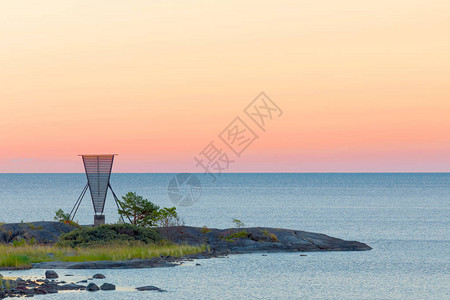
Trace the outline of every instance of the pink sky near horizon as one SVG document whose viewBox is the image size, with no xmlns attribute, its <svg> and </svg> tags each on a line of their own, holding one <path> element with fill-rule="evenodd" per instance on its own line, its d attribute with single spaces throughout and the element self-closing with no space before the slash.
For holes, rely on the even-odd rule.
<svg viewBox="0 0 450 300">
<path fill-rule="evenodd" d="M 194 157 L 213 140 L 235 160 L 226 172 L 450 172 L 450 38 L 450 3 L 446 1 L 380 1 L 368 3 L 352 0 L 344 3 L 329 0 L 320 2 L 300 1 L 229 1 L 225 3 L 210 1 L 116 1 L 96 0 L 87 2 L 47 0 L 43 1 L 13 1 L 2 5 L 0 35 L 0 173 L 84 172 L 79 153 L 118 153 L 113 170 L 117 172 L 203 172 L 195 164 Z M 234 156 L 218 138 L 219 133 L 238 115 L 260 136 L 240 157 Z M 269 122 L 265 133 L 261 131 L 242 111 L 263 90 L 283 111 L 283 115 Z"/>
</svg>

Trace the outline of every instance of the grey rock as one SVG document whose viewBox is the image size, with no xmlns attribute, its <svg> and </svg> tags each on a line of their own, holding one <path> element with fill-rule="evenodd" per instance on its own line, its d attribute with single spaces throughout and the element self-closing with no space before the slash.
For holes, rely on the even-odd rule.
<svg viewBox="0 0 450 300">
<path fill-rule="evenodd" d="M 370 250 L 371 247 L 363 243 L 355 241 L 348 241 L 332 237 L 322 234 L 286 229 L 261 227 L 245 228 L 215 229 L 209 228 L 211 231 L 206 234 L 202 234 L 202 228 L 196 227 L 183 226 L 181 227 L 170 227 L 160 229 L 161 234 L 166 237 L 170 237 L 173 242 L 180 244 L 200 245 L 206 242 L 210 247 L 212 255 L 216 253 L 224 255 L 229 254 L 225 252 L 234 253 L 277 252 L 310 251 L 361 251 Z M 241 236 L 227 238 L 234 234 Z M 246 234 L 239 234 L 244 230 Z M 209 256 L 206 252 L 202 256 Z"/>
<path fill-rule="evenodd" d="M 74 226 L 59 222 L 52 222 L 40 221 L 42 222 L 20 223 L 15 223 L 5 224 L 0 226 L 0 243 L 10 243 L 15 240 L 23 239 L 28 241 L 34 238 L 34 241 L 39 244 L 51 244 L 57 241 L 61 234 L 69 232 L 77 228 Z"/>
<path fill-rule="evenodd" d="M 106 276 L 102 274 L 96 274 L 92 276 L 92 278 L 97 279 L 102 279 L 106 278 Z"/>
<path fill-rule="evenodd" d="M 86 288 L 86 290 L 91 292 L 96 291 L 100 290 L 99 289 L 99 287 L 94 283 L 89 283 Z"/>
<path fill-rule="evenodd" d="M 179 264 L 174 263 L 170 263 L 165 261 L 161 261 L 160 258 L 153 258 L 151 259 L 135 259 L 127 261 L 104 261 L 82 262 L 61 262 L 61 261 L 37 263 L 33 264 L 33 268 L 44 269 L 50 268 L 61 269 L 118 269 L 141 268 L 170 267 L 174 267 Z"/>
<path fill-rule="evenodd" d="M 101 290 L 109 291 L 110 290 L 116 290 L 116 286 L 112 284 L 108 283 L 103 283 L 100 287 Z"/>
<path fill-rule="evenodd" d="M 48 279 L 52 279 L 57 278 L 59 277 L 57 273 L 55 271 L 51 270 L 47 270 L 45 273 L 45 277 Z"/>
<path fill-rule="evenodd" d="M 63 285 L 56 287 L 60 290 L 85 290 L 86 288 L 86 286 L 76 284 L 72 283 Z"/>
<path fill-rule="evenodd" d="M 137 287 L 136 290 L 141 291 L 155 291 L 162 292 L 166 292 L 168 291 L 159 288 L 155 286 L 144 286 L 140 287 Z"/>
</svg>

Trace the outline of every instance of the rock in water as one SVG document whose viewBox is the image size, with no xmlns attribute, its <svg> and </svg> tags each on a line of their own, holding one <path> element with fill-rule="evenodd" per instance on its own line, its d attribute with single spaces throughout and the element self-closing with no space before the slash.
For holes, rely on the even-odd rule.
<svg viewBox="0 0 450 300">
<path fill-rule="evenodd" d="M 105 283 L 101 285 L 100 288 L 100 289 L 105 291 L 114 290 L 116 289 L 116 286 L 112 284 L 108 283 Z"/>
<path fill-rule="evenodd" d="M 86 288 L 85 286 L 72 283 L 68 284 L 66 284 L 58 287 L 59 290 L 85 290 Z"/>
<path fill-rule="evenodd" d="M 55 271 L 51 270 L 47 270 L 45 273 L 45 277 L 48 279 L 52 279 L 57 278 L 59 277 L 57 273 Z"/>
<path fill-rule="evenodd" d="M 141 287 L 137 287 L 136 289 L 139 291 L 153 291 L 164 292 L 168 292 L 165 290 L 163 290 L 155 286 L 145 286 Z"/>
<path fill-rule="evenodd" d="M 94 291 L 98 291 L 99 289 L 99 287 L 94 283 L 89 283 L 86 288 L 86 290 L 91 292 Z"/>
<path fill-rule="evenodd" d="M 102 274 L 96 274 L 92 276 L 92 278 L 97 279 L 102 279 L 106 278 L 106 276 Z"/>
</svg>

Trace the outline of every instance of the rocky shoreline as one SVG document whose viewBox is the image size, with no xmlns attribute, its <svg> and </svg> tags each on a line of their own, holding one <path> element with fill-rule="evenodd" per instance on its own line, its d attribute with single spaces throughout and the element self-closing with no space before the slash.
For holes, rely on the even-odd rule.
<svg viewBox="0 0 450 300">
<path fill-rule="evenodd" d="M 165 256 L 149 259 L 138 259 L 126 261 L 102 261 L 80 262 L 68 262 L 52 261 L 32 264 L 33 268 L 44 269 L 116 269 L 139 268 L 173 267 L 183 263 L 183 261 L 195 259 L 205 259 L 215 257 L 221 257 L 231 254 L 239 254 L 263 252 L 306 252 L 329 251 L 362 251 L 371 250 L 371 247 L 363 243 L 355 241 L 348 241 L 328 236 L 324 234 L 307 232 L 287 229 L 262 227 L 244 228 L 215 229 L 185 226 L 158 228 L 161 235 L 171 241 L 178 244 L 199 245 L 207 244 L 210 250 L 199 254 L 177 257 Z M 55 242 L 62 233 L 71 231 L 75 228 L 66 224 L 54 222 L 34 222 L 32 223 L 25 223 L 5 224 L 0 227 L 0 243 L 10 243 L 17 240 L 28 240 L 32 239 L 39 244 L 50 244 Z"/>
<path fill-rule="evenodd" d="M 116 286 L 110 283 L 104 282 L 99 286 L 93 281 L 96 279 L 105 279 L 106 277 L 102 274 L 95 274 L 91 277 L 81 281 L 68 283 L 63 280 L 56 280 L 60 277 L 54 270 L 46 270 L 44 278 L 33 280 L 30 279 L 24 280 L 20 278 L 4 278 L 0 273 L 0 299 L 8 297 L 33 297 L 37 295 L 54 294 L 60 291 L 82 291 L 95 292 L 100 290 L 105 291 L 112 291 L 116 290 Z M 168 292 L 155 286 L 148 285 L 150 286 L 143 286 L 134 288 L 138 291 L 145 291 Z M 73 276 L 67 273 L 66 277 Z"/>
</svg>

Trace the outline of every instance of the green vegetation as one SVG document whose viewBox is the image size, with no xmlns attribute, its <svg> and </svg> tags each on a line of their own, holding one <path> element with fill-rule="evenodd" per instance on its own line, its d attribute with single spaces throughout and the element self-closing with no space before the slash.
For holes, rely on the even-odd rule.
<svg viewBox="0 0 450 300">
<path fill-rule="evenodd" d="M 272 233 L 269 233 L 266 228 L 263 232 L 263 235 L 268 237 L 272 239 L 272 241 L 276 242 L 279 241 L 276 235 Z"/>
<path fill-rule="evenodd" d="M 144 227 L 153 227 L 158 226 L 162 227 L 177 226 L 181 225 L 182 221 L 178 217 L 175 207 L 168 208 L 164 207 L 161 210 L 159 206 L 138 195 L 134 192 L 129 192 L 119 201 L 119 207 L 118 212 L 121 216 L 130 220 L 132 224 Z"/>
<path fill-rule="evenodd" d="M 145 227 L 152 226 L 156 226 L 156 222 L 158 217 L 159 206 L 138 195 L 134 192 L 129 192 L 124 196 L 122 197 L 122 201 L 118 200 L 120 208 L 118 209 L 118 213 L 123 217 L 129 218 L 132 224 Z"/>
<path fill-rule="evenodd" d="M 147 228 L 129 224 L 108 224 L 95 227 L 77 229 L 62 235 L 56 245 L 60 247 L 86 247 L 94 245 L 123 244 L 131 245 L 137 243 L 142 243 L 147 244 L 157 242 L 163 239 L 155 229 Z"/>
<path fill-rule="evenodd" d="M 70 225 L 80 228 L 80 226 L 79 224 L 71 220 L 70 219 L 70 215 L 69 213 L 65 213 L 62 209 L 56 210 L 54 220 L 60 222 Z"/>
<path fill-rule="evenodd" d="M 233 242 L 237 239 L 242 238 L 246 238 L 248 235 L 247 231 L 243 230 L 242 231 L 236 232 L 225 237 L 225 240 L 228 242 Z"/>
<path fill-rule="evenodd" d="M 44 228 L 41 226 L 37 226 L 39 227 L 34 226 L 34 224 L 28 223 L 26 223 L 31 229 L 36 230 L 41 230 Z"/>
<path fill-rule="evenodd" d="M 54 220 L 59 222 L 63 222 L 71 220 L 70 219 L 70 215 L 69 213 L 65 213 L 62 209 L 56 210 Z"/>
<path fill-rule="evenodd" d="M 0 267 L 11 267 L 22 268 L 26 268 L 30 267 L 31 260 L 29 256 L 25 255 L 17 254 L 6 254 L 1 251 L 2 252 L 2 256 L 0 258 Z M 1 250 L 1 245 L 0 248 Z M 18 248 L 13 248 L 16 249 Z"/>
<path fill-rule="evenodd" d="M 235 227 L 240 228 L 245 226 L 245 224 L 241 221 L 238 219 L 234 219 L 236 218 L 232 219 L 232 221 Z"/>
<path fill-rule="evenodd" d="M 149 259 L 155 257 L 171 255 L 176 257 L 208 251 L 210 249 L 205 245 L 199 246 L 179 245 L 167 243 L 156 243 L 158 244 L 124 245 L 111 245 L 100 246 L 93 248 L 77 248 L 50 246 L 31 246 L 13 247 L 9 245 L 0 245 L 0 267 L 6 267 L 27 268 L 31 267 L 31 263 L 35 263 L 47 261 L 55 261 L 78 262 L 106 260 L 111 261 L 118 261 L 136 259 Z"/>
<path fill-rule="evenodd" d="M 212 231 L 205 225 L 204 225 L 201 230 L 202 234 L 206 234 L 207 233 Z"/>
<path fill-rule="evenodd" d="M 36 241 L 34 237 L 29 240 L 22 239 L 20 240 L 14 240 L 12 243 L 13 246 L 15 247 L 19 247 L 29 245 L 35 245 L 36 243 Z"/>
<path fill-rule="evenodd" d="M 176 207 L 166 208 L 168 207 L 164 207 L 158 211 L 157 225 L 160 227 L 165 227 L 165 228 L 173 226 L 184 226 L 184 222 L 181 220 L 176 211 Z"/>
</svg>

